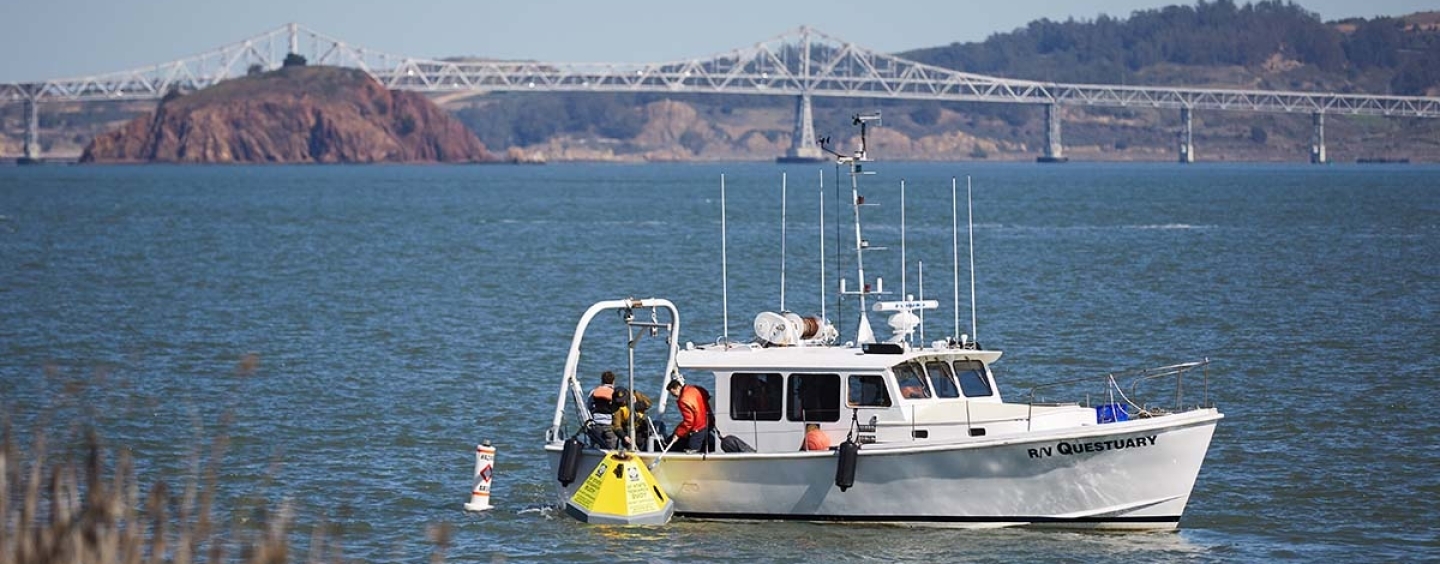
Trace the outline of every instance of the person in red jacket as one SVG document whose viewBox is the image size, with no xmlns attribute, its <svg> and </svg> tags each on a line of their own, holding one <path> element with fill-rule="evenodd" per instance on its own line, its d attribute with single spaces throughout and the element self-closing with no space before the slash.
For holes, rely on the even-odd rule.
<svg viewBox="0 0 1440 564">
<path fill-rule="evenodd" d="M 707 440 L 710 434 L 710 412 L 708 403 L 709 393 L 699 386 L 682 384 L 679 380 L 672 380 L 667 386 L 667 392 L 677 399 L 677 405 L 681 414 L 682 420 L 673 433 L 672 440 L 678 440 L 685 450 L 694 451 L 713 451 L 713 443 Z"/>
</svg>

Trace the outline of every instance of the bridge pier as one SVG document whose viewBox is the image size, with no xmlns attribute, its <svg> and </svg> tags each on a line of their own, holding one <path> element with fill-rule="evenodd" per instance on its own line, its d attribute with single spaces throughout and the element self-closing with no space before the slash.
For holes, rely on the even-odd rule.
<svg viewBox="0 0 1440 564">
<path fill-rule="evenodd" d="M 1312 114 L 1313 130 L 1309 157 L 1312 164 L 1325 164 L 1328 162 L 1324 142 L 1324 113 L 1317 112 Z"/>
<path fill-rule="evenodd" d="M 1068 158 L 1063 155 L 1063 148 L 1061 138 L 1061 121 L 1060 110 L 1057 104 L 1048 102 L 1045 106 L 1045 116 L 1046 122 L 1044 155 L 1036 158 L 1037 162 L 1046 163 L 1058 163 L 1067 162 Z"/>
<path fill-rule="evenodd" d="M 792 143 L 785 155 L 775 159 L 780 163 L 813 163 L 827 160 L 824 154 L 818 146 L 813 125 L 813 116 L 811 98 L 808 93 L 804 93 L 797 99 L 796 120 L 792 136 Z"/>
<path fill-rule="evenodd" d="M 38 139 L 38 102 L 31 98 L 26 98 L 24 102 L 24 121 L 23 154 L 16 162 L 23 164 L 38 163 L 41 159 L 41 149 Z"/>
<path fill-rule="evenodd" d="M 1195 159 L 1193 143 L 1193 132 L 1192 113 L 1190 107 L 1181 107 L 1181 120 L 1182 128 L 1178 135 L 1178 159 L 1180 163 L 1185 164 L 1195 163 Z"/>
</svg>

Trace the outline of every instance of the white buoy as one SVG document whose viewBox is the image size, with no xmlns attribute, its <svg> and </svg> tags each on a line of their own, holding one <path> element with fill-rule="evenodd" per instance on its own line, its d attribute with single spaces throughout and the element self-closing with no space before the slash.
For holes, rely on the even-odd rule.
<svg viewBox="0 0 1440 564">
<path fill-rule="evenodd" d="M 493 475 L 496 449 L 492 447 L 490 441 L 486 440 L 476 448 L 476 463 L 474 481 L 469 502 L 464 505 L 465 510 L 475 512 L 484 511 L 492 508 L 490 501 L 491 486 Z"/>
</svg>

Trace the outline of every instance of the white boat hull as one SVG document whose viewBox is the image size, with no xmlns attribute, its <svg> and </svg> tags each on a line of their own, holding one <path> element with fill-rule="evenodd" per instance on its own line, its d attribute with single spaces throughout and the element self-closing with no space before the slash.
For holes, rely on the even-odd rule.
<svg viewBox="0 0 1440 564">
<path fill-rule="evenodd" d="M 1176 529 L 1209 445 L 1216 424 L 1222 416 L 1212 408 L 1185 413 L 1061 431 L 948 443 L 870 444 L 860 448 L 854 486 L 843 492 L 835 484 L 837 452 L 668 454 L 653 470 L 659 484 L 676 501 L 676 515 L 694 518 L 763 520 L 841 521 L 960 527 L 1040 526 L 1109 529 Z M 600 451 L 586 450 L 579 468 L 583 478 L 603 456 Z M 559 466 L 561 444 L 546 445 L 553 469 Z M 560 491 L 563 503 L 580 485 L 578 481 Z M 657 453 L 640 453 L 653 463 Z"/>
</svg>

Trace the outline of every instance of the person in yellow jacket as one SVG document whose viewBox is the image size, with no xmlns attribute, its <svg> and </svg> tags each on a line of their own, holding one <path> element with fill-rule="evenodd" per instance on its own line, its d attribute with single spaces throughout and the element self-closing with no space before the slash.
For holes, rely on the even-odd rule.
<svg viewBox="0 0 1440 564">
<path fill-rule="evenodd" d="M 632 425 L 630 414 L 631 393 L 625 387 L 616 387 L 613 401 L 618 406 L 613 415 L 613 430 L 618 435 L 621 446 L 637 450 L 649 450 L 651 431 L 651 425 L 646 414 L 652 403 L 649 397 L 642 392 L 637 391 L 633 393 L 633 403 L 635 410 L 633 425 L 635 432 L 636 444 L 632 445 L 630 441 L 630 432 Z"/>
</svg>

